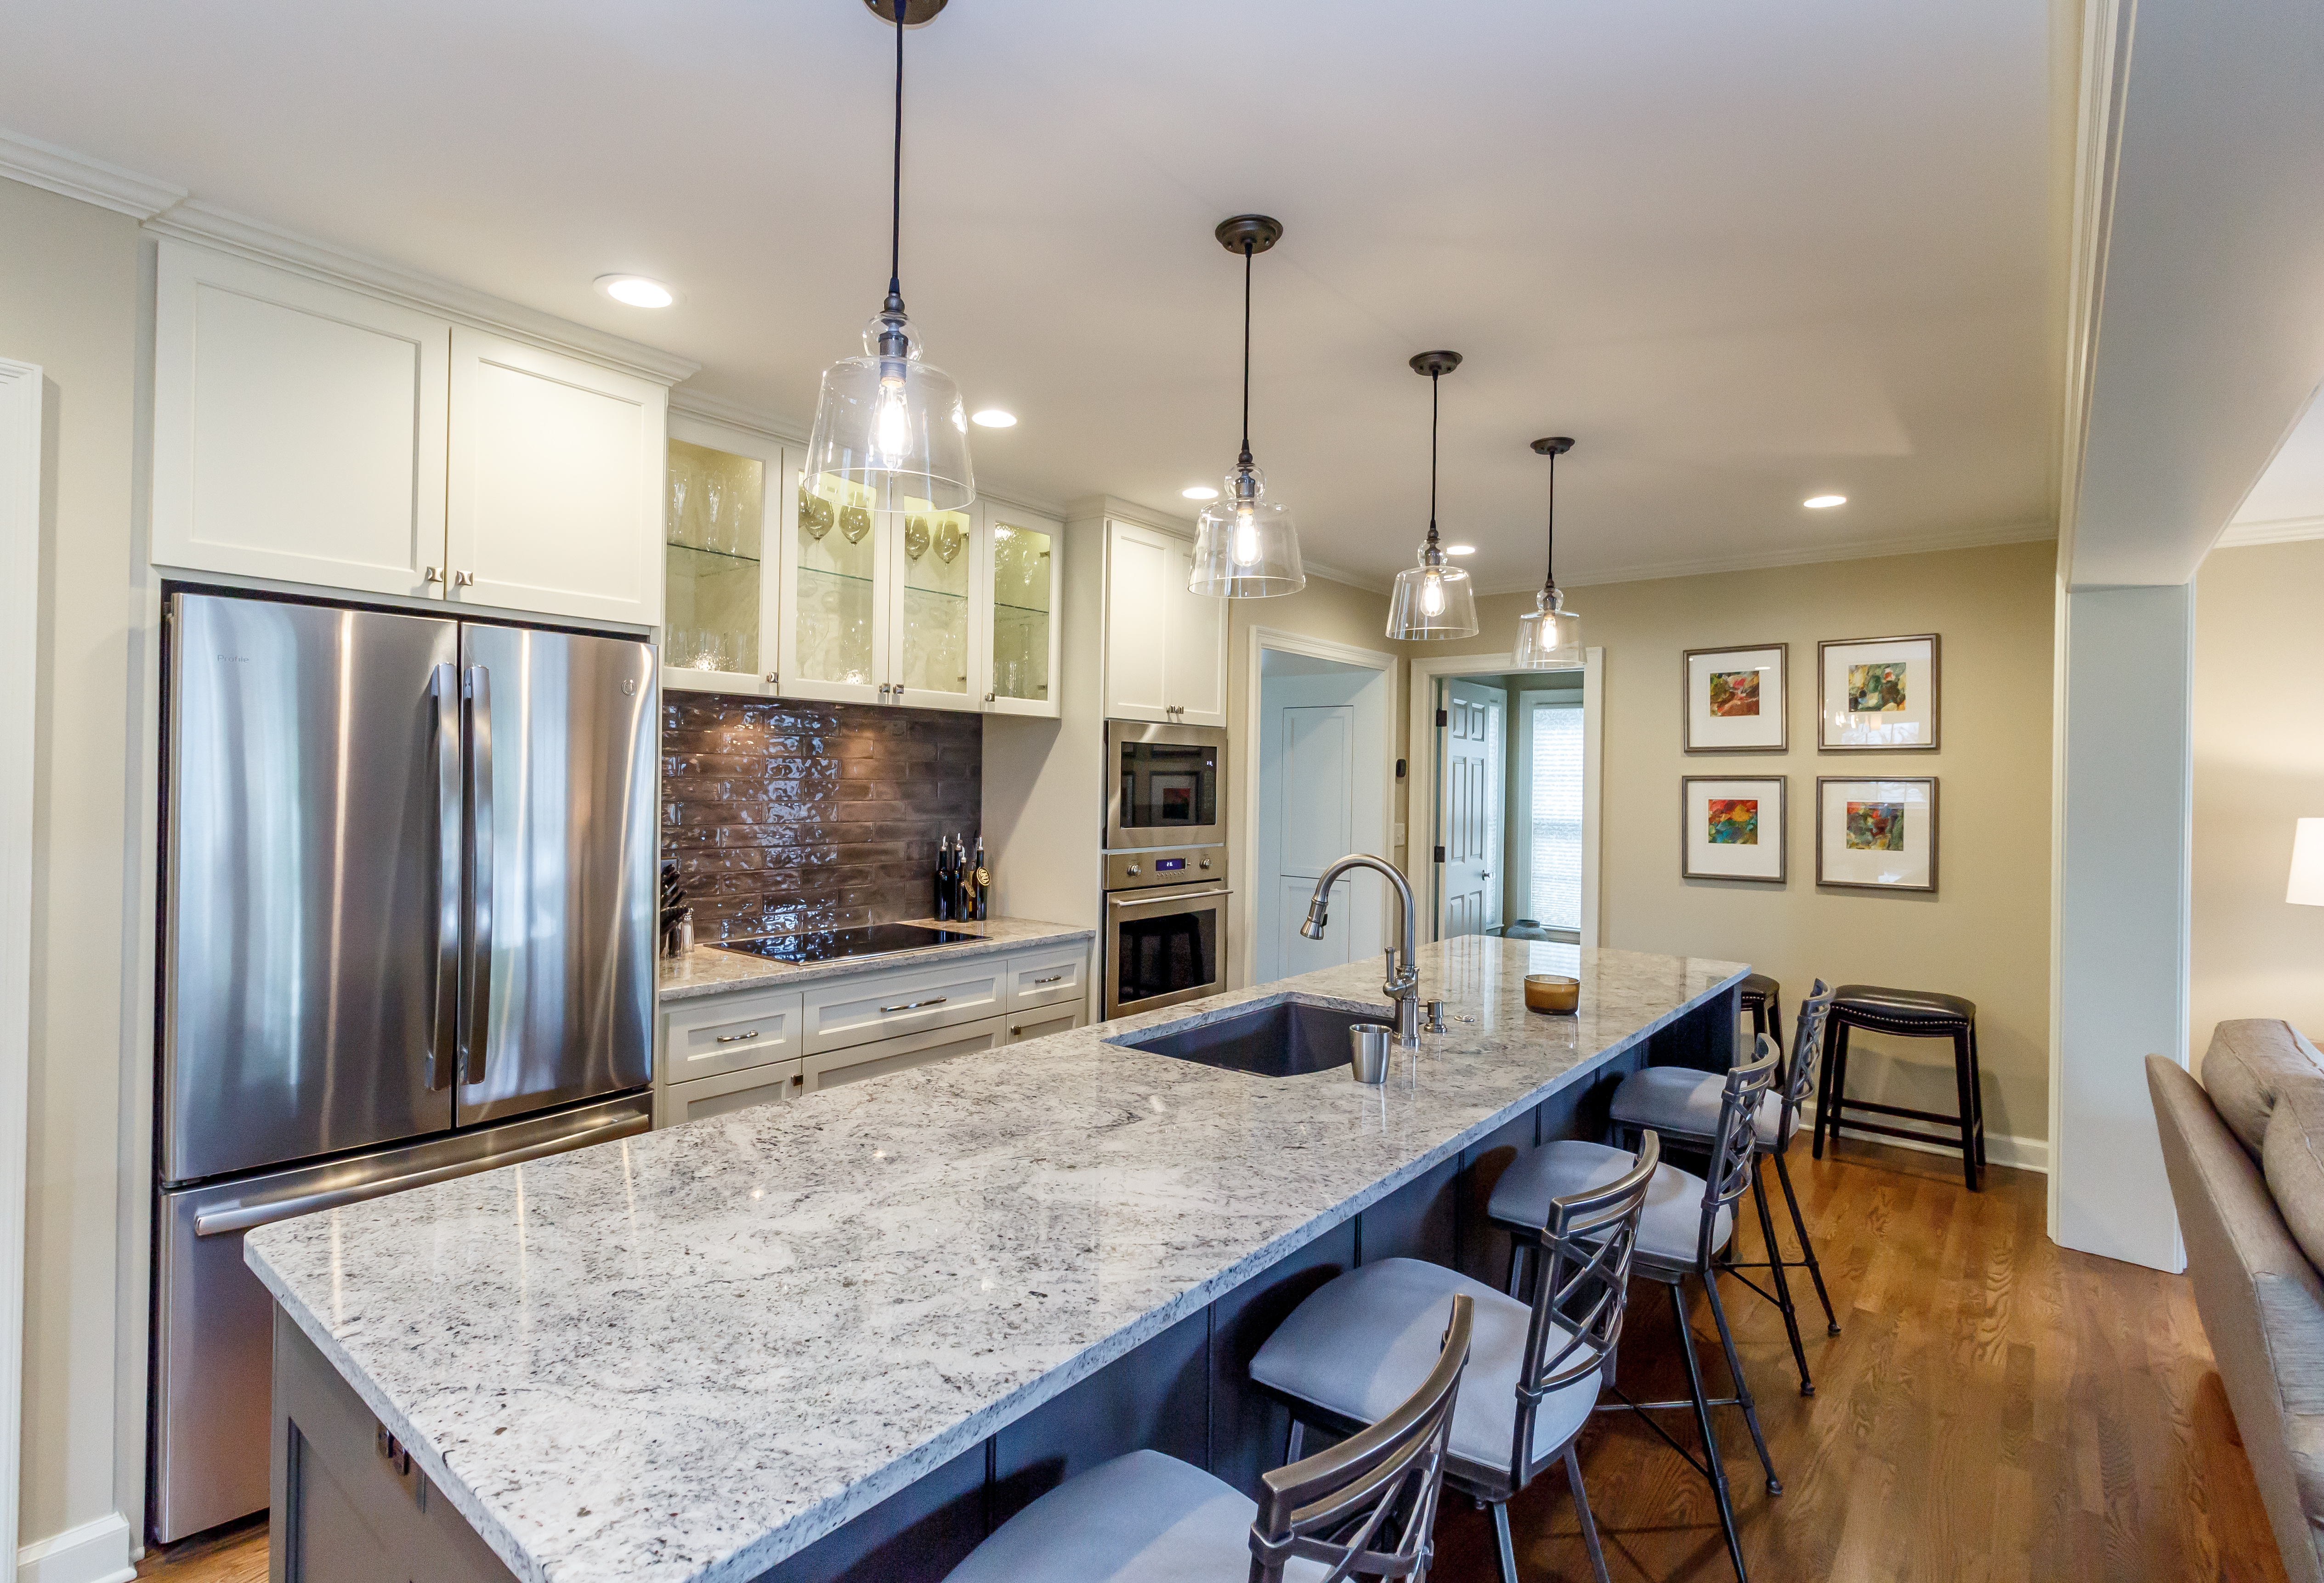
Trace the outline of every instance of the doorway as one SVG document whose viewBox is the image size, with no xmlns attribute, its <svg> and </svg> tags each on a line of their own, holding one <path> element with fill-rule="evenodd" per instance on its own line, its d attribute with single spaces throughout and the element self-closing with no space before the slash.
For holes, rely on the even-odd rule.
<svg viewBox="0 0 2324 1583">
<path fill-rule="evenodd" d="M 1367 958 L 1386 937 L 1385 885 L 1375 877 L 1350 875 L 1334 886 L 1324 939 L 1307 941 L 1298 933 L 1317 880 L 1333 861 L 1354 851 L 1389 857 L 1393 656 L 1256 629 L 1252 635 L 1250 750 L 1254 765 L 1250 834 L 1238 887 L 1247 897 L 1248 984 L 1258 984 Z"/>
<path fill-rule="evenodd" d="M 1413 818 L 1416 885 L 1425 880 L 1434 938 L 1510 934 L 1594 945 L 1598 943 L 1598 802 L 1602 650 L 1592 649 L 1578 670 L 1512 671 L 1507 656 L 1432 657 L 1413 661 Z"/>
</svg>

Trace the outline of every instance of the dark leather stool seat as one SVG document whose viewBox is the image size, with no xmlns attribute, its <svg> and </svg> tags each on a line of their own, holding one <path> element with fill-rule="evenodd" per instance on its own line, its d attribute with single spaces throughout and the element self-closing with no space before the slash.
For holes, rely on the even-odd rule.
<svg viewBox="0 0 2324 1583">
<path fill-rule="evenodd" d="M 1815 1157 L 1822 1157 L 1827 1136 L 1836 1138 L 1842 1127 L 1913 1141 L 1954 1146 L 1955 1139 L 1849 1116 L 1850 1110 L 1895 1117 L 1955 1132 L 1962 1154 L 1965 1182 L 1972 1192 L 1980 1191 L 1986 1147 L 1974 1003 L 1963 996 L 1850 983 L 1836 989 L 1827 1026 L 1813 1146 Z M 1949 1038 L 1954 1046 L 1958 1112 L 1949 1115 L 1847 1098 L 1846 1073 L 1849 1034 L 1854 1028 L 1895 1036 Z"/>
<path fill-rule="evenodd" d="M 1755 972 L 1747 977 L 1739 989 L 1740 1008 L 1751 1016 L 1755 1035 L 1771 1034 L 1781 1050 L 1782 1039 L 1779 982 L 1767 975 Z"/>
</svg>

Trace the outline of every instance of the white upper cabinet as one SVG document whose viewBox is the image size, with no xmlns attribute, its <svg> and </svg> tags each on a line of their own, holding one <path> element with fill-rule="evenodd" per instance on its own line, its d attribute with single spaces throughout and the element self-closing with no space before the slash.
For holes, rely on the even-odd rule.
<svg viewBox="0 0 2324 1583">
<path fill-rule="evenodd" d="M 1192 543 L 1174 534 L 1111 520 L 1107 525 L 1105 665 L 1105 714 L 1110 718 L 1223 726 L 1225 722 L 1226 601 L 1189 592 Z"/>
<path fill-rule="evenodd" d="M 281 581 L 337 592 L 429 597 L 507 612 L 650 626 L 661 621 L 667 388 L 657 382 L 500 336 L 380 297 L 168 237 L 158 243 L 152 560 L 164 567 Z"/>
<path fill-rule="evenodd" d="M 418 595 L 438 592 L 445 557 L 447 399 L 452 325 L 423 312 L 166 238 L 158 251 L 152 559 L 162 566 L 289 581 L 373 594 Z"/>
<path fill-rule="evenodd" d="M 1063 526 L 1049 519 L 988 501 L 980 504 L 982 565 L 979 605 L 988 640 L 980 646 L 979 691 L 987 712 L 1056 718 L 1060 713 L 1057 671 L 1061 652 Z"/>
<path fill-rule="evenodd" d="M 892 650 L 888 669 L 890 702 L 913 707 L 977 711 L 983 710 L 981 651 L 989 647 L 989 612 L 976 596 L 988 578 L 984 539 L 973 502 L 970 510 L 952 511 L 906 511 L 893 513 L 890 522 Z"/>
<path fill-rule="evenodd" d="M 873 510 L 871 491 L 827 476 L 810 491 L 787 472 L 773 514 L 779 548 L 779 690 L 783 695 L 840 702 L 879 704 L 889 702 L 892 637 L 894 529 L 890 513 Z"/>
<path fill-rule="evenodd" d="M 665 476 L 666 388 L 656 382 L 456 325 L 451 335 L 447 557 L 456 602 L 588 620 L 654 624 L 661 620 L 662 545 L 659 527 Z"/>
<path fill-rule="evenodd" d="M 777 534 L 782 529 L 781 499 L 794 467 L 779 441 L 675 412 L 669 417 L 669 463 L 664 502 L 663 688 L 768 695 L 775 689 L 778 628 Z"/>
</svg>

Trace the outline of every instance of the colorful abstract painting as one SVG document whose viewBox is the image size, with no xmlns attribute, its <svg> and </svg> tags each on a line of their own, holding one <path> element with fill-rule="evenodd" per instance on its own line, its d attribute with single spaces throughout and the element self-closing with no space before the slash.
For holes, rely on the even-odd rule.
<svg viewBox="0 0 2324 1583">
<path fill-rule="evenodd" d="M 1712 671 L 1710 675 L 1710 712 L 1714 717 L 1754 717 L 1759 714 L 1759 670 L 1754 668 L 1741 671 Z"/>
<path fill-rule="evenodd" d="M 1758 842 L 1758 798 L 1721 798 L 1712 797 L 1707 801 L 1707 840 L 1714 845 L 1757 845 Z"/>
<path fill-rule="evenodd" d="M 1897 802 L 1850 802 L 1846 805 L 1845 842 L 1848 849 L 1865 851 L 1904 851 L 1904 804 Z"/>
<path fill-rule="evenodd" d="M 1854 713 L 1896 712 L 1906 710 L 1906 661 L 1890 660 L 1849 667 L 1848 709 Z"/>
</svg>

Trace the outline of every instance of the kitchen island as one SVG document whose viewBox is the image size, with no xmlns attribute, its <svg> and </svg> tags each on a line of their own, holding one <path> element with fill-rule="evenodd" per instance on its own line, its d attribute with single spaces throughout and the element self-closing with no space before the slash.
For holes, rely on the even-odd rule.
<svg viewBox="0 0 2324 1583">
<path fill-rule="evenodd" d="M 269 1227 L 249 1238 L 247 1258 L 276 1298 L 274 1577 L 326 1582 L 375 1575 L 370 1554 L 408 1545 L 432 1578 L 632 1580 L 941 1577 L 991 1526 L 1073 1471 L 1140 1444 L 1174 1452 L 1247 1486 L 1279 1457 L 1285 1420 L 1243 1378 L 1250 1354 L 1304 1293 L 1351 1263 L 1399 1254 L 1439 1258 L 1497 1281 L 1507 1246 L 1484 1229 L 1481 1199 L 1509 1159 L 1551 1137 L 1598 1132 L 1611 1084 L 1647 1061 L 1723 1068 L 1731 1058 L 1741 964 L 1471 936 L 1422 950 L 1423 996 L 1445 999 L 1451 1031 L 1397 1058 L 1385 1089 L 1354 1085 L 1343 1068 L 1272 1079 L 1123 1047 L 1121 1041 L 1231 1016 L 1287 995 L 1350 1009 L 1381 1005 L 1371 960 Z M 1522 1008 L 1526 971 L 1572 971 L 1583 981 L 1579 1016 L 1545 1018 Z"/>
</svg>

